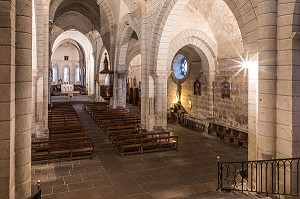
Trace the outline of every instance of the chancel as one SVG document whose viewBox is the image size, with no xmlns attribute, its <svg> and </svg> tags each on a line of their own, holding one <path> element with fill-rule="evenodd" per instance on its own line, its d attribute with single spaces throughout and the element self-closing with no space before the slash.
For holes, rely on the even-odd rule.
<svg viewBox="0 0 300 199">
<path fill-rule="evenodd" d="M 280 1 L 270 0 L 62 0 L 1 0 L 0 5 L 0 199 L 51 198 L 162 198 L 300 198 L 300 130 L 299 125 L 300 111 L 299 107 L 300 85 L 300 7 L 299 0 Z"/>
</svg>

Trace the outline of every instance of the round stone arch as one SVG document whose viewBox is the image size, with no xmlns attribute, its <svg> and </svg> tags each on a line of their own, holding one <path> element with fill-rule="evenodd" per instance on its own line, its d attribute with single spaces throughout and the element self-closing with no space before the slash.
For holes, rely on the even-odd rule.
<svg viewBox="0 0 300 199">
<path fill-rule="evenodd" d="M 122 72 L 120 71 L 124 72 L 126 69 L 126 59 L 128 52 L 128 48 L 131 37 L 131 35 L 135 32 L 137 33 L 132 27 L 126 24 L 126 26 L 120 34 L 120 36 L 118 39 L 117 43 L 118 49 L 116 59 L 117 57 L 117 67 L 118 65 L 117 71 Z"/>
<path fill-rule="evenodd" d="M 123 16 L 120 22 L 121 25 L 119 26 L 118 31 L 118 32 L 121 37 L 118 37 L 117 41 L 119 41 L 116 43 L 120 43 L 120 40 L 127 39 L 125 38 L 124 38 L 122 34 L 129 28 L 127 27 L 129 27 L 134 30 L 134 33 L 135 31 L 139 39 L 140 38 L 141 38 L 140 28 L 139 27 L 129 14 L 127 14 Z"/>
<path fill-rule="evenodd" d="M 179 0 L 175 1 L 171 1 L 168 7 L 161 11 L 165 13 L 157 20 L 161 23 L 157 23 L 156 31 L 154 35 L 160 36 L 160 38 L 155 38 L 156 40 L 160 40 L 159 47 L 155 47 L 154 57 L 153 61 L 155 62 L 152 64 L 158 68 L 166 67 L 166 63 L 162 60 L 167 56 L 170 43 L 171 39 L 172 32 L 175 26 L 177 20 L 184 8 L 189 2 L 191 0 Z M 235 17 L 239 26 L 242 35 L 244 47 L 245 50 L 256 51 L 257 36 L 255 31 L 258 27 L 256 15 L 255 11 L 253 7 L 252 0 L 241 0 L 238 4 L 232 1 L 228 0 L 224 0 Z M 152 45 L 156 45 L 155 39 L 151 43 Z M 157 60 L 157 63 L 154 61 Z"/>
<path fill-rule="evenodd" d="M 208 71 L 210 71 L 214 72 L 215 70 L 215 61 L 217 58 L 217 47 L 215 43 L 207 36 L 202 32 L 198 30 L 186 30 L 174 37 L 170 43 L 170 49 L 168 53 L 167 66 L 171 66 L 172 61 L 177 52 L 184 46 L 188 46 L 192 47 L 207 64 L 209 66 Z"/>
<path fill-rule="evenodd" d="M 109 23 L 109 27 L 113 26 L 114 22 L 114 19 L 111 8 L 110 9 L 109 5 L 106 0 L 97 0 L 97 3 L 100 7 L 101 11 L 105 11 L 100 13 L 105 13 L 106 18 Z M 49 20 L 54 20 L 55 13 L 59 6 L 64 0 L 52 0 L 50 1 L 49 16 Z"/>
<path fill-rule="evenodd" d="M 217 49 L 215 44 L 203 33 L 199 33 L 199 37 L 192 36 L 184 37 L 185 33 L 185 31 L 174 37 L 174 38 L 171 43 L 167 61 L 167 65 L 170 69 L 171 68 L 172 62 L 173 59 L 179 50 L 186 46 L 188 46 L 194 50 L 195 50 L 201 59 L 205 70 L 203 71 L 207 71 L 208 79 L 207 85 L 208 85 L 207 89 L 208 97 L 208 116 L 212 116 L 213 114 L 213 90 L 212 92 L 214 78 L 215 74 L 215 67 L 217 56 Z"/>
<path fill-rule="evenodd" d="M 133 47 L 129 52 L 128 50 L 125 66 L 127 71 L 129 69 L 129 65 L 134 58 L 138 55 L 141 54 L 140 47 L 141 46 L 137 46 Z"/>
<path fill-rule="evenodd" d="M 105 51 L 107 51 L 107 50 L 104 45 L 102 45 L 99 52 L 98 52 L 99 54 L 97 55 L 98 59 L 97 65 L 96 69 L 97 68 L 96 72 L 98 75 L 100 71 L 104 69 L 102 66 L 103 64 L 101 61 L 103 57 Z M 109 54 L 108 55 L 107 53 L 108 57 L 110 57 Z"/>
<path fill-rule="evenodd" d="M 93 54 L 94 50 L 92 44 L 89 39 L 84 35 L 81 33 L 77 31 L 66 31 L 59 35 L 56 39 L 51 47 L 51 52 L 55 52 L 54 51 L 60 42 L 66 39 L 70 39 L 71 38 L 79 44 L 78 46 L 80 46 L 83 50 L 85 56 L 84 58 L 86 69 L 85 67 L 86 76 L 87 80 L 84 80 L 84 82 L 89 84 L 90 85 L 94 85 L 95 62 L 95 58 Z M 93 93 L 94 91 L 94 87 L 90 86 L 89 89 L 89 93 Z"/>
</svg>

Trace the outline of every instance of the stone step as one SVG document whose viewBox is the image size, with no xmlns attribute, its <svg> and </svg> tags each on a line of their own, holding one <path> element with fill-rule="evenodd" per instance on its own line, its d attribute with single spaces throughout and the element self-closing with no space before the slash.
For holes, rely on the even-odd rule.
<svg viewBox="0 0 300 199">
<path fill-rule="evenodd" d="M 199 194 L 192 195 L 187 198 L 192 199 L 256 199 L 260 198 L 265 199 L 272 199 L 269 197 L 260 197 L 253 194 L 245 194 L 233 192 L 228 192 L 230 193 L 219 191 L 207 191 L 207 192 Z"/>
</svg>

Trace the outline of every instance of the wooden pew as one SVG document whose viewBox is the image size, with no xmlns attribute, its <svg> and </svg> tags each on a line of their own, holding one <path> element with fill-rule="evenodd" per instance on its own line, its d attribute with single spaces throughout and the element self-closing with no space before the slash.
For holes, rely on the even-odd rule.
<svg viewBox="0 0 300 199">
<path fill-rule="evenodd" d="M 208 130 L 208 134 L 212 134 L 215 133 L 217 137 L 223 140 L 227 140 L 231 143 L 233 143 L 237 144 L 238 147 L 247 147 L 244 145 L 248 144 L 248 135 L 247 131 L 233 127 L 232 127 L 222 124 L 215 122 L 211 122 L 209 125 Z"/>
<path fill-rule="evenodd" d="M 178 151 L 178 136 L 167 136 L 163 137 L 145 138 L 135 139 L 131 139 L 123 140 L 118 143 L 118 148 L 117 148 L 120 154 L 124 157 L 124 155 L 129 154 L 134 154 L 139 153 L 141 154 L 146 152 L 150 152 L 166 150 L 173 150 L 173 149 Z"/>
</svg>

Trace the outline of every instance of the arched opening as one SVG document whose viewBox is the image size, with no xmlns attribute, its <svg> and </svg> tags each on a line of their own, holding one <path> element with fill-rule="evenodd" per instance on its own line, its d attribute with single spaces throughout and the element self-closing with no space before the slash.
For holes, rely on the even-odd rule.
<svg viewBox="0 0 300 199">
<path fill-rule="evenodd" d="M 91 43 L 89 39 L 84 35 L 78 31 L 73 30 L 69 30 L 59 35 L 53 43 L 52 50 L 51 63 L 57 65 L 59 69 L 58 77 L 62 80 L 61 83 L 65 83 L 63 78 L 64 72 L 62 67 L 65 65 L 69 65 L 69 79 L 68 83 L 74 86 L 74 91 L 78 91 L 82 94 L 92 95 L 95 89 L 94 86 L 95 60 L 93 54 L 93 48 Z M 60 86 L 58 86 L 58 90 L 60 90 Z M 50 90 L 54 90 L 53 88 Z"/>
<path fill-rule="evenodd" d="M 141 56 L 142 55 L 138 54 L 130 61 L 128 73 L 127 78 L 127 89 L 126 100 L 127 104 L 135 106 L 139 106 L 140 102 L 140 94 L 141 72 Z"/>
</svg>

